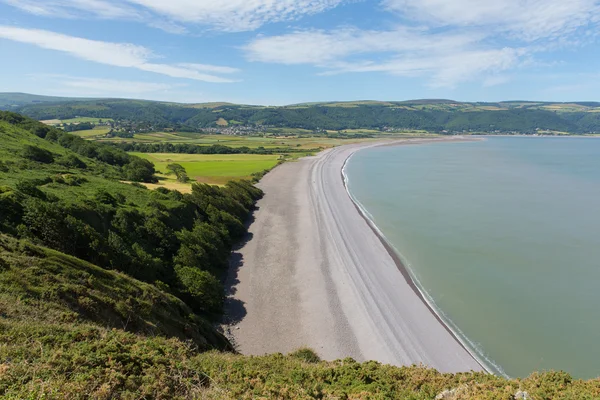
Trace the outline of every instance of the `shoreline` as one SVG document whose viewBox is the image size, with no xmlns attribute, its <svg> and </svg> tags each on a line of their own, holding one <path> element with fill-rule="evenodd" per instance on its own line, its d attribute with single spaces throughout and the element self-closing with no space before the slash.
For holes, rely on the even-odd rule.
<svg viewBox="0 0 600 400">
<path fill-rule="evenodd" d="M 461 139 L 425 139 L 412 143 L 403 141 L 392 143 L 384 143 L 379 145 L 367 146 L 358 149 L 347 157 L 341 170 L 341 175 L 344 185 L 349 197 L 354 204 L 357 211 L 365 220 L 374 233 L 379 239 L 403 276 L 407 283 L 438 321 L 446 330 L 477 362 L 487 373 L 495 374 L 494 369 L 501 375 L 505 376 L 500 367 L 496 366 L 492 361 L 494 368 L 489 368 L 491 367 L 481 360 L 476 350 L 463 342 L 462 337 L 468 342 L 470 342 L 466 335 L 455 332 L 451 326 L 441 314 L 444 314 L 436 306 L 432 304 L 424 290 L 419 286 L 411 272 L 405 265 L 400 256 L 398 251 L 390 242 L 385 235 L 379 228 L 366 209 L 352 194 L 348 184 L 349 178 L 346 172 L 347 165 L 352 157 L 359 152 L 366 149 L 383 146 L 394 146 L 417 145 L 428 144 L 438 142 L 453 142 L 474 141 L 485 140 L 480 138 L 476 139 Z"/>
<path fill-rule="evenodd" d="M 265 176 L 258 185 L 265 191 L 265 197 L 259 201 L 248 239 L 232 256 L 233 261 L 228 281 L 229 293 L 227 309 L 236 313 L 232 324 L 228 328 L 241 354 L 256 355 L 277 352 L 288 353 L 302 347 L 312 347 L 323 359 L 332 360 L 350 357 L 360 361 L 374 360 L 385 364 L 400 365 L 422 364 L 444 372 L 486 371 L 486 369 L 431 308 L 406 269 L 399 268 L 402 264 L 396 253 L 365 217 L 348 191 L 342 174 L 350 155 L 364 148 L 388 145 L 456 141 L 460 138 L 426 140 L 420 139 L 354 144 L 334 148 L 292 163 L 284 163 Z"/>
</svg>

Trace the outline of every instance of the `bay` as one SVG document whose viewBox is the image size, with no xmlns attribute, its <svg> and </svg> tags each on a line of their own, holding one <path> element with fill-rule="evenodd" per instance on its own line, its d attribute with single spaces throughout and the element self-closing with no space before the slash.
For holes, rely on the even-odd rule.
<svg viewBox="0 0 600 400">
<path fill-rule="evenodd" d="M 592 138 L 491 137 L 482 141 L 377 147 L 359 151 L 349 161 L 346 168 L 349 191 L 362 206 L 398 253 L 420 286 L 446 321 L 494 372 L 522 378 L 534 371 L 564 370 L 580 378 L 600 377 L 600 209 L 600 140 Z"/>
</svg>

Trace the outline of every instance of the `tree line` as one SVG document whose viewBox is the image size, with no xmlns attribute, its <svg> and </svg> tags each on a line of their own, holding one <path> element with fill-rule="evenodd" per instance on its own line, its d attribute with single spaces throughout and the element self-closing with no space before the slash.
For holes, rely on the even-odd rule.
<svg viewBox="0 0 600 400">
<path fill-rule="evenodd" d="M 143 143 L 135 142 L 129 143 L 119 142 L 117 143 L 111 143 L 111 145 L 126 152 L 153 153 L 169 153 L 192 154 L 253 154 L 264 155 L 297 152 L 304 152 L 308 150 L 304 149 L 302 150 L 292 149 L 287 147 L 277 148 L 265 148 L 261 146 L 254 148 L 250 148 L 246 146 L 238 147 L 231 147 L 218 144 L 212 145 L 204 145 L 173 143 L 166 142 L 156 143 Z"/>
<path fill-rule="evenodd" d="M 400 129 L 423 130 L 434 132 L 460 132 L 464 131 L 534 133 L 539 129 L 583 133 L 600 131 L 600 113 L 572 112 L 557 113 L 552 111 L 530 108 L 518 108 L 503 110 L 452 111 L 426 108 L 420 109 L 408 109 L 394 105 L 372 104 L 362 104 L 351 107 L 331 107 L 323 104 L 298 107 L 256 107 L 233 105 L 225 105 L 214 108 L 195 108 L 183 105 L 129 100 L 94 100 L 55 104 L 42 104 L 22 106 L 18 111 L 37 119 L 64 119 L 82 116 L 128 120 L 151 125 L 156 129 L 172 128 L 181 131 L 201 132 L 203 128 L 215 128 L 217 120 L 235 121 L 247 126 L 263 126 L 317 130 L 322 129 L 338 131 L 349 129 Z"/>
</svg>

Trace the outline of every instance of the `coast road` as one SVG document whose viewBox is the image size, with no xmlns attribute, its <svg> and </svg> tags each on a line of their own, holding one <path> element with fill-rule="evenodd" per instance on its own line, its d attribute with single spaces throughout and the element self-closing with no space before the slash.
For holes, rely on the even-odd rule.
<svg viewBox="0 0 600 400">
<path fill-rule="evenodd" d="M 353 153 L 368 145 L 361 144 L 338 147 L 296 162 L 283 164 L 265 176 L 259 185 L 265 192 L 250 228 L 249 240 L 233 254 L 230 280 L 231 290 L 228 306 L 233 323 L 229 328 L 238 349 L 242 354 L 259 355 L 276 352 L 287 353 L 306 346 L 316 350 L 322 358 L 329 360 L 350 357 L 360 361 L 373 360 L 395 365 L 423 364 L 444 372 L 481 371 L 480 365 L 437 318 L 413 288 L 378 236 L 358 210 L 346 191 L 342 176 L 343 165 Z"/>
</svg>

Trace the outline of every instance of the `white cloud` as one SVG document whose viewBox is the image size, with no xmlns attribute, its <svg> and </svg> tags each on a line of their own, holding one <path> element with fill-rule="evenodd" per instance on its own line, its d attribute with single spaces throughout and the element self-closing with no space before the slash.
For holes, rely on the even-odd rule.
<svg viewBox="0 0 600 400">
<path fill-rule="evenodd" d="M 179 65 L 158 64 L 149 62 L 154 56 L 151 50 L 144 47 L 126 43 L 117 43 L 98 41 L 75 37 L 44 30 L 26 29 L 0 25 L 0 37 L 11 40 L 35 45 L 42 48 L 64 52 L 72 56 L 86 60 L 113 66 L 134 68 L 178 78 L 183 78 L 216 83 L 222 83 L 235 82 L 230 79 L 211 74 L 201 73 L 195 68 L 191 68 Z M 211 66 L 216 69 L 225 67 Z"/>
<path fill-rule="evenodd" d="M 476 43 L 482 38 L 476 34 L 456 34 L 430 35 L 426 31 L 402 28 L 391 31 L 369 31 L 347 28 L 329 32 L 323 31 L 299 31 L 281 36 L 259 37 L 244 47 L 249 59 L 254 61 L 271 62 L 286 64 L 309 64 L 324 65 L 340 58 L 358 54 L 375 53 L 424 52 L 434 51 L 447 52 Z"/>
<path fill-rule="evenodd" d="M 93 15 L 97 17 L 110 19 L 119 18 L 135 18 L 139 17 L 138 12 L 132 7 L 119 3 L 100 0 L 46 0 L 43 2 L 36 0 L 3 0 L 8 4 L 30 13 L 43 16 L 60 17 L 71 18 L 86 15 Z"/>
<path fill-rule="evenodd" d="M 502 0 L 498 1 L 476 0 L 383 0 L 382 4 L 386 9 L 397 12 L 404 18 L 421 21 L 426 24 L 441 26 L 457 26 L 484 27 L 489 31 L 494 30 L 508 32 L 515 37 L 528 41 L 544 38 L 558 37 L 569 33 L 591 22 L 597 22 L 600 15 L 600 2 L 596 0 Z"/>
<path fill-rule="evenodd" d="M 189 63 L 180 63 L 179 66 L 185 68 L 199 71 L 226 74 L 231 74 L 240 72 L 240 69 L 236 68 L 203 64 Z"/>
<path fill-rule="evenodd" d="M 490 48 L 480 45 L 483 36 L 476 33 L 434 34 L 424 30 L 400 28 L 392 31 L 366 31 L 355 29 L 342 29 L 329 32 L 319 31 L 300 31 L 285 35 L 269 37 L 259 37 L 243 48 L 249 60 L 285 64 L 310 64 L 324 69 L 323 75 L 329 75 L 352 72 L 383 72 L 398 76 L 419 77 L 426 77 L 432 86 L 453 86 L 458 83 L 478 78 L 485 73 L 497 73 L 513 67 L 518 64 L 526 51 L 522 49 L 504 48 Z"/>
<path fill-rule="evenodd" d="M 173 85 L 159 83 L 105 79 L 76 77 L 63 76 L 58 78 L 61 85 L 70 88 L 83 89 L 83 92 L 94 95 L 99 94 L 122 95 L 137 95 L 173 89 Z"/>
<path fill-rule="evenodd" d="M 24 43 L 33 44 L 39 47 L 47 49 L 61 51 L 76 57 L 95 62 L 122 67 L 134 67 L 139 65 L 145 63 L 147 59 L 152 57 L 152 53 L 149 49 L 131 44 L 114 43 L 90 40 L 61 34 L 49 31 L 33 29 L 26 29 L 7 26 L 0 26 L 0 38 L 3 38 Z"/>
<path fill-rule="evenodd" d="M 173 22 L 206 26 L 220 31 L 231 32 L 254 30 L 267 23 L 294 20 L 302 16 L 319 13 L 336 6 L 345 0 L 167 0 L 64 0 L 47 0 L 43 2 L 35 0 L 0 0 L 28 12 L 39 15 L 59 17 L 92 16 L 103 18 L 124 18 L 142 20 L 152 26 L 178 33 L 185 29 Z"/>
<path fill-rule="evenodd" d="M 167 16 L 177 21 L 210 25 L 220 30 L 227 31 L 238 31 L 253 30 L 266 23 L 292 20 L 304 15 L 313 14 L 321 12 L 338 5 L 343 0 L 205 0 L 128 0 L 129 2 L 138 4 L 152 10 L 158 14 Z"/>
<path fill-rule="evenodd" d="M 362 30 L 354 28 L 340 28 L 327 31 L 319 30 L 304 30 L 276 36 L 259 36 L 243 47 L 248 60 L 289 65 L 298 64 L 312 65 L 322 69 L 321 76 L 349 72 L 381 72 L 401 76 L 425 77 L 432 86 L 454 86 L 459 83 L 471 80 L 481 81 L 484 86 L 500 85 L 508 81 L 504 72 L 520 66 L 536 64 L 533 55 L 559 48 L 565 48 L 595 40 L 597 36 L 597 24 L 600 20 L 600 0 L 503 0 L 499 1 L 465 0 L 380 0 L 382 8 L 393 13 L 404 23 L 398 28 L 387 30 Z"/>
</svg>

